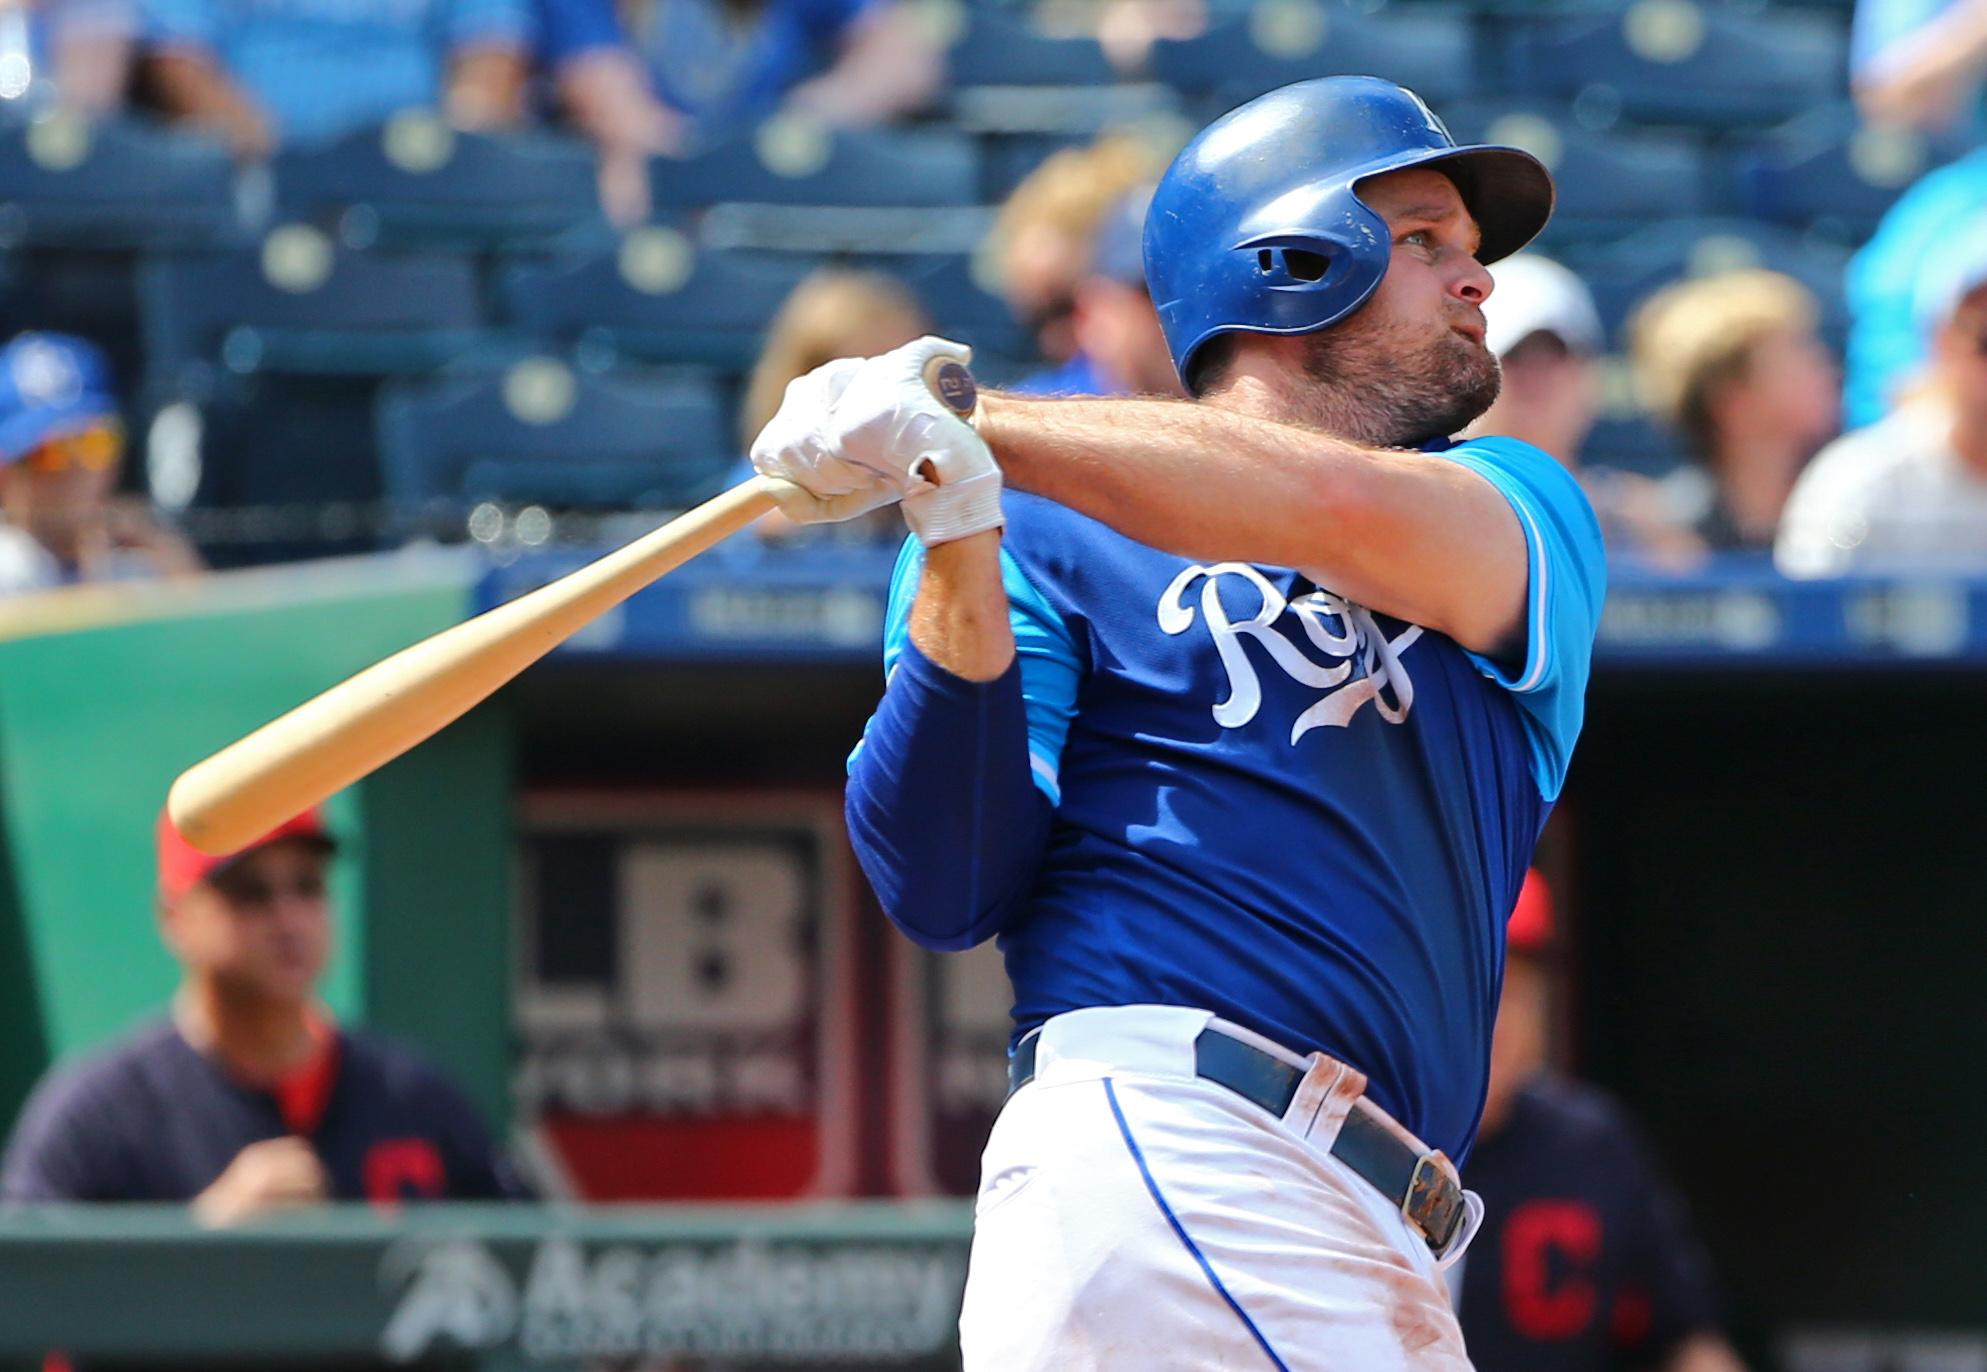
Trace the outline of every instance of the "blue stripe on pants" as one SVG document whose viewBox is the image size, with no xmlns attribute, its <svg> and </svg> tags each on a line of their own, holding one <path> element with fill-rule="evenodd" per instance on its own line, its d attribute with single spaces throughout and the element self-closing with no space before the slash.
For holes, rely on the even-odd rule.
<svg viewBox="0 0 1987 1372">
<path fill-rule="evenodd" d="M 1105 1078 L 1103 1082 L 1111 1109 L 1126 1145 L 1153 1199 L 1181 1242 L 1200 1267 L 1212 1287 L 1235 1313 L 1278 1372 L 1290 1372 L 1251 1318 L 1227 1289 L 1167 1203 L 1134 1138 L 1116 1096 L 1112 1078 Z"/>
</svg>

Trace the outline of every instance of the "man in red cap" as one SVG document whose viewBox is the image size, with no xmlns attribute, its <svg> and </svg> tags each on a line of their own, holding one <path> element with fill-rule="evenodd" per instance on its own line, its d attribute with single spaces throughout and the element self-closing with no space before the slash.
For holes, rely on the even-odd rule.
<svg viewBox="0 0 1987 1372">
<path fill-rule="evenodd" d="M 202 854 L 183 839 L 162 813 L 157 828 L 161 936 L 185 972 L 169 1014 L 96 1057 L 54 1071 L 39 1084 L 20 1118 L 0 1172 L 0 1200 L 12 1203 L 71 1201 L 185 1201 L 208 1223 L 225 1224 L 268 1210 L 330 1201 L 499 1198 L 520 1193 L 471 1106 L 449 1080 L 402 1046 L 333 1025 L 313 996 L 331 946 L 325 872 L 336 846 L 315 809 L 223 859 Z"/>
<path fill-rule="evenodd" d="M 1720 1328 L 1707 1262 L 1690 1232 L 1684 1207 L 1620 1106 L 1601 1091 L 1550 1072 L 1551 999 L 1557 944 L 1551 894 L 1537 870 L 1528 873 L 1507 927 L 1507 966 L 1495 1029 L 1487 1101 L 1467 1181 L 1485 1200 L 1485 1225 L 1460 1266 L 1447 1273 L 1477 1372 L 1607 1372 L 1620 1368 L 1652 1368 L 1667 1372 L 1744 1372 Z"/>
</svg>

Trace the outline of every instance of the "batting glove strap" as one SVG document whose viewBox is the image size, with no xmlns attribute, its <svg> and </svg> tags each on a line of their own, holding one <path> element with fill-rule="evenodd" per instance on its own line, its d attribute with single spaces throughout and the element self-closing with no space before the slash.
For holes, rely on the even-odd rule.
<svg viewBox="0 0 1987 1372">
<path fill-rule="evenodd" d="M 1001 499 L 1002 475 L 996 467 L 905 497 L 902 504 L 906 521 L 923 545 L 929 547 L 1004 526 L 1005 522 Z"/>
</svg>

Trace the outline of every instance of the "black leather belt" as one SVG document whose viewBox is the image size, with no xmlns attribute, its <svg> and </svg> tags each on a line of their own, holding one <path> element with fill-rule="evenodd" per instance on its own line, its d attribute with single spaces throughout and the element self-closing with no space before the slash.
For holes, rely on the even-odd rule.
<svg viewBox="0 0 1987 1372">
<path fill-rule="evenodd" d="M 1329 1152 L 1390 1199 L 1419 1230 L 1437 1259 L 1444 1257 L 1461 1234 L 1465 1208 L 1462 1190 L 1439 1151 L 1416 1152 L 1362 1099 L 1353 1103 Z M 1288 1110 L 1306 1071 L 1214 1028 L 1207 1028 L 1194 1041 L 1196 1074 L 1235 1092 L 1280 1119 Z M 1031 1034 L 1015 1047 L 1009 1062 L 1010 1095 L 1034 1077 L 1038 1035 Z"/>
</svg>

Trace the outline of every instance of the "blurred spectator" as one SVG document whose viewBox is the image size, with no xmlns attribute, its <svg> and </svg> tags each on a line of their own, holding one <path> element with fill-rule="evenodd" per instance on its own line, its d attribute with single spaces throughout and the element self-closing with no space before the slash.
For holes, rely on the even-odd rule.
<svg viewBox="0 0 1987 1372">
<path fill-rule="evenodd" d="M 333 1025 L 313 997 L 330 948 L 326 870 L 335 845 L 312 810 L 230 857 L 216 860 L 189 846 L 162 814 L 157 829 L 160 932 L 185 974 L 169 1015 L 94 1058 L 53 1072 L 36 1087 L 17 1125 L 0 1174 L 0 1199 L 10 1203 L 109 1201 L 189 1202 L 203 1222 L 225 1224 L 271 1210 L 333 1201 L 503 1198 L 520 1192 L 471 1107 L 448 1080 L 400 1045 Z"/>
<path fill-rule="evenodd" d="M 1590 292 L 1575 274 L 1557 262 L 1534 253 L 1522 253 L 1492 265 L 1493 290 L 1484 305 L 1487 344 L 1500 360 L 1503 380 L 1498 400 L 1473 427 L 1473 432 L 1513 437 L 1542 449 L 1570 468 L 1577 468 L 1583 446 L 1597 416 L 1601 385 L 1594 363 L 1605 350 L 1604 332 Z"/>
<path fill-rule="evenodd" d="M 1987 0 L 1857 0 L 1852 31 L 1851 72 L 1854 95 L 1867 118 L 1937 131 L 1963 126 L 1981 127 L 1982 77 L 1987 74 Z"/>
<path fill-rule="evenodd" d="M 86 114 L 103 113 L 122 105 L 128 85 L 138 23 L 133 0 L 48 0 L 45 4 L 23 0 L 0 0 L 0 119 L 11 110 L 37 111 L 57 105 Z"/>
<path fill-rule="evenodd" d="M 1076 289 L 1090 262 L 1093 241 L 1106 211 L 1139 185 L 1155 181 L 1168 161 L 1153 145 L 1131 135 L 1113 134 L 1082 148 L 1063 149 L 1051 155 L 1016 187 L 1002 207 L 982 251 L 992 262 L 1011 311 L 1031 334 L 1042 357 L 1053 364 L 1068 361 L 1076 350 L 1072 318 Z"/>
<path fill-rule="evenodd" d="M 167 114 L 217 134 L 244 157 L 262 157 L 279 144 L 318 142 L 376 124 L 407 108 L 437 108 L 461 128 L 482 128 L 514 122 L 521 114 L 531 23 L 528 0 L 410 0 L 352 5 L 335 0 L 140 0 L 146 18 L 147 70 L 154 97 Z"/>
<path fill-rule="evenodd" d="M 1480 1372 L 1599 1372 L 1634 1367 L 1676 1372 L 1743 1372 L 1720 1329 L 1706 1259 L 1690 1232 L 1686 1211 L 1620 1107 L 1600 1090 L 1550 1073 L 1555 942 L 1550 894 L 1538 872 L 1529 873 L 1508 929 L 1508 959 L 1492 1050 L 1491 1074 L 1480 1133 L 1467 1170 L 1467 1183 L 1483 1197 L 1487 1218 L 1460 1266 L 1448 1273 L 1473 1365 Z"/>
<path fill-rule="evenodd" d="M 646 158 L 740 132 L 785 106 L 841 127 L 875 124 L 922 106 L 938 89 L 943 66 L 927 25 L 898 0 L 624 0 L 617 14 L 615 0 L 538 0 L 541 62 L 553 75 L 557 97 L 573 123 L 602 149 L 603 198 L 612 217 L 625 224 L 647 212 Z"/>
<path fill-rule="evenodd" d="M 1874 566 L 1942 564 L 1977 570 L 1987 566 L 1987 216 L 1949 238 L 1947 254 L 1931 263 L 1916 314 L 1931 342 L 1933 370 L 1924 389 L 1885 420 L 1843 436 L 1820 454 L 1796 486 L 1776 546 L 1776 560 L 1785 574 L 1803 577 L 1826 576 Z"/>
<path fill-rule="evenodd" d="M 1178 395 L 1182 393 L 1158 316 L 1145 283 L 1143 260 L 1143 225 L 1153 187 L 1145 184 L 1124 195 L 1101 217 L 1092 240 L 1088 266 L 1072 288 L 1069 324 L 1075 350 L 1065 362 L 1025 380 L 1014 388 L 1021 393 L 1095 395 Z"/>
<path fill-rule="evenodd" d="M 1770 548 L 1792 484 L 1811 454 L 1840 428 L 1840 381 L 1836 365 L 1817 334 L 1818 304 L 1806 287 L 1777 272 L 1745 270 L 1676 283 L 1656 293 L 1638 309 L 1630 324 L 1632 363 L 1639 393 L 1658 417 L 1679 430 L 1712 488 L 1693 527 L 1707 548 L 1718 552 Z"/>
<path fill-rule="evenodd" d="M 1181 41 L 1197 37 L 1206 30 L 1208 15 L 1206 0 L 1107 0 L 1098 8 L 1080 5 L 1071 8 L 1086 14 L 1095 13 L 1093 32 L 1109 60 L 1121 75 L 1134 78 L 1145 76 L 1152 45 L 1159 40 Z M 1042 6 L 1043 28 L 1055 32 L 1054 5 Z"/>
<path fill-rule="evenodd" d="M 794 289 L 770 324 L 763 349 L 751 373 L 740 411 L 740 438 L 746 449 L 775 413 L 790 382 L 836 358 L 875 356 L 931 332 L 932 324 L 914 294 L 900 281 L 877 272 L 826 269 L 813 273 Z M 784 540 L 821 539 L 899 543 L 905 532 L 894 505 L 840 524 L 797 526 L 776 511 L 764 517 L 756 527 L 760 535 Z M 747 462 L 734 477 L 741 481 L 752 475 Z"/>
<path fill-rule="evenodd" d="M 202 567 L 189 544 L 130 499 L 114 496 L 125 444 L 103 354 L 83 340 L 56 334 L 26 333 L 0 348 L 0 527 L 0 594 L 14 594 L 80 583 L 194 573 Z"/>
<path fill-rule="evenodd" d="M 1926 339 L 1913 312 L 1924 264 L 1948 247 L 1956 226 L 1987 211 L 1987 146 L 1923 177 L 1889 209 L 1871 238 L 1853 258 L 1845 281 L 1852 324 L 1847 345 L 1846 420 L 1852 428 L 1872 424 L 1891 412 L 1926 364 Z"/>
<path fill-rule="evenodd" d="M 1696 540 L 1678 529 L 1664 485 L 1637 474 L 1583 465 L 1583 451 L 1597 417 L 1601 390 L 1599 359 L 1605 348 L 1604 330 L 1592 296 L 1578 276 L 1559 263 L 1536 253 L 1521 253 L 1491 265 L 1493 289 L 1484 306 L 1487 346 L 1499 357 L 1502 379 L 1498 401 L 1467 430 L 1467 436 L 1504 436 L 1524 441 L 1552 455 L 1578 476 L 1596 510 L 1611 556 L 1641 555 L 1667 563 L 1679 562 L 1697 551 Z"/>
</svg>

